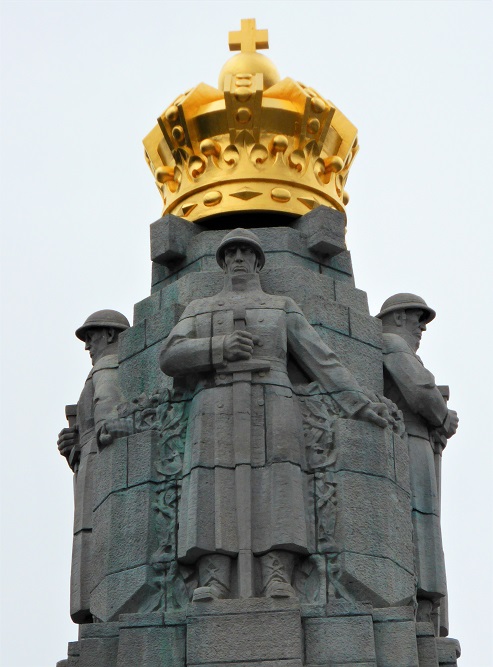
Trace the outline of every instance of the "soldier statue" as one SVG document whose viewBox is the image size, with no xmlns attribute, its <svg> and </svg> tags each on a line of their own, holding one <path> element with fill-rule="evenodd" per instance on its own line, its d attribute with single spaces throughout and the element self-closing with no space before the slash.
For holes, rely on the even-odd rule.
<svg viewBox="0 0 493 667">
<path fill-rule="evenodd" d="M 431 620 L 434 609 L 447 594 L 444 559 L 442 546 L 440 522 L 439 484 L 435 462 L 434 445 L 437 439 L 446 440 L 454 435 L 458 426 L 457 413 L 447 407 L 446 400 L 437 386 L 433 374 L 427 370 L 416 353 L 427 324 L 435 318 L 436 313 L 421 297 L 408 293 L 399 293 L 388 298 L 383 304 L 377 317 L 382 320 L 384 345 L 384 394 L 403 411 L 409 447 L 412 513 L 416 564 L 418 580 L 418 620 Z"/>
<path fill-rule="evenodd" d="M 76 330 L 75 335 L 85 343 L 85 349 L 89 351 L 93 366 L 87 378 L 76 408 L 73 412 L 74 422 L 60 432 L 57 443 L 60 452 L 67 460 L 74 473 L 74 529 L 71 576 L 71 601 L 70 606 L 72 620 L 77 623 L 93 622 L 89 604 L 91 585 L 91 544 L 93 501 L 93 491 L 96 457 L 99 447 L 111 440 L 105 432 L 105 421 L 117 417 L 116 407 L 123 400 L 118 378 L 118 334 L 130 326 L 126 317 L 115 310 L 100 310 L 89 316 L 81 327 Z"/>
<path fill-rule="evenodd" d="M 215 258 L 225 273 L 223 290 L 215 296 L 192 301 L 165 342 L 160 355 L 161 369 L 192 392 L 193 399 L 189 417 L 184 459 L 184 475 L 179 515 L 178 558 L 184 564 L 197 565 L 199 584 L 193 595 L 194 601 L 228 597 L 293 597 L 291 578 L 296 556 L 310 554 L 308 539 L 308 514 L 304 492 L 306 464 L 304 455 L 302 419 L 287 371 L 287 359 L 290 354 L 310 379 L 316 381 L 332 398 L 346 417 L 365 420 L 385 429 L 389 418 L 386 405 L 372 402 L 334 353 L 321 339 L 291 297 L 267 294 L 261 288 L 259 274 L 266 260 L 258 237 L 250 230 L 236 229 L 224 236 Z M 232 590 L 232 572 L 236 568 L 236 588 Z"/>
</svg>

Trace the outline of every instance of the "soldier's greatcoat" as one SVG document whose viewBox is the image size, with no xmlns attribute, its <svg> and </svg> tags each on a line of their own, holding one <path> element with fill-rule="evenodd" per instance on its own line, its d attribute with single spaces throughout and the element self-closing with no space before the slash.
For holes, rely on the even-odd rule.
<svg viewBox="0 0 493 667">
<path fill-rule="evenodd" d="M 194 393 L 189 420 L 184 461 L 184 476 L 179 515 L 178 556 L 182 561 L 191 563 L 205 553 L 221 553 L 233 556 L 238 553 L 237 516 L 243 509 L 237 506 L 235 491 L 233 424 L 235 410 L 245 411 L 249 416 L 251 426 L 250 451 L 252 511 L 252 550 L 256 556 L 278 548 L 305 554 L 311 550 L 304 491 L 305 465 L 302 419 L 287 371 L 287 357 L 291 354 L 311 380 L 316 380 L 339 404 L 346 415 L 352 416 L 370 402 L 350 373 L 340 362 L 334 352 L 325 345 L 292 299 L 263 293 L 257 276 L 253 276 L 248 290 L 240 292 L 226 288 L 215 297 L 192 301 L 166 340 L 160 356 L 161 369 L 169 375 L 186 380 Z M 249 404 L 233 407 L 234 377 L 223 355 L 224 336 L 235 330 L 235 315 L 243 310 L 241 327 L 259 338 L 259 343 L 255 345 L 252 360 L 268 362 L 271 369 L 253 372 L 250 377 Z"/>
<path fill-rule="evenodd" d="M 93 491 L 96 469 L 97 437 L 105 420 L 115 418 L 117 414 L 116 407 L 123 400 L 118 379 L 118 357 L 114 354 L 104 356 L 95 363 L 88 376 L 77 405 L 77 418 L 76 423 L 79 432 L 80 454 L 80 461 L 75 473 L 74 528 L 71 579 L 71 615 L 73 620 L 79 623 L 91 620 L 89 601 L 92 585 L 91 573 L 93 566 L 91 558 L 93 518 Z"/>
<path fill-rule="evenodd" d="M 425 368 L 421 360 L 401 336 L 391 333 L 384 333 L 384 369 L 385 395 L 395 403 L 403 412 L 408 438 L 410 465 L 410 476 L 412 499 L 412 511 L 418 584 L 418 594 L 434 600 L 446 595 L 446 579 L 440 527 L 440 510 L 434 459 L 434 452 L 431 434 L 433 430 L 442 426 L 447 418 L 448 410 L 446 403 L 435 383 L 434 375 Z"/>
</svg>

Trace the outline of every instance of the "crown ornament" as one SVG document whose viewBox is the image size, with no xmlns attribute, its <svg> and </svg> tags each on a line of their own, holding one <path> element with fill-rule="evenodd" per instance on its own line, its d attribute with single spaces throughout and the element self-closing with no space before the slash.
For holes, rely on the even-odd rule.
<svg viewBox="0 0 493 667">
<path fill-rule="evenodd" d="M 172 214 L 193 222 L 221 214 L 260 211 L 299 216 L 320 205 L 328 206 L 343 212 L 349 199 L 345 186 L 351 164 L 358 150 L 357 130 L 337 108 L 313 89 L 290 78 L 281 79 L 273 62 L 256 50 L 268 48 L 268 30 L 257 30 L 255 19 L 243 19 L 240 31 L 229 32 L 229 48 L 241 52 L 227 61 L 220 74 L 218 89 L 202 83 L 177 98 L 160 116 L 155 127 L 144 139 L 145 156 L 163 200 L 163 215 Z"/>
</svg>

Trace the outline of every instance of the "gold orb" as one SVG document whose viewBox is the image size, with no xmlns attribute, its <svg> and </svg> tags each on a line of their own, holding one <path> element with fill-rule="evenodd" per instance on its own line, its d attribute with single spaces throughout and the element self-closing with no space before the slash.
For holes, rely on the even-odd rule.
<svg viewBox="0 0 493 667">
<path fill-rule="evenodd" d="M 166 110 L 165 115 L 166 119 L 170 122 L 174 122 L 178 119 L 179 115 L 179 110 L 177 106 L 176 105 L 172 105 Z"/>
<path fill-rule="evenodd" d="M 280 80 L 280 75 L 276 67 L 271 60 L 262 54 L 256 53 L 239 53 L 228 60 L 223 67 L 219 76 L 219 89 L 224 90 L 224 82 L 226 75 L 253 74 L 262 73 L 264 78 L 264 90 L 272 86 Z"/>
<path fill-rule="evenodd" d="M 239 123 L 246 123 L 250 120 L 252 115 L 250 110 L 246 107 L 242 107 L 237 110 L 236 118 Z"/>
<path fill-rule="evenodd" d="M 218 157 L 220 153 L 220 148 L 218 144 L 211 139 L 203 139 L 200 144 L 200 149 L 203 154 L 208 157 L 213 155 Z"/>
<path fill-rule="evenodd" d="M 271 150 L 274 154 L 279 152 L 283 153 L 287 150 L 288 146 L 288 138 L 284 135 L 277 135 L 272 139 Z"/>
</svg>

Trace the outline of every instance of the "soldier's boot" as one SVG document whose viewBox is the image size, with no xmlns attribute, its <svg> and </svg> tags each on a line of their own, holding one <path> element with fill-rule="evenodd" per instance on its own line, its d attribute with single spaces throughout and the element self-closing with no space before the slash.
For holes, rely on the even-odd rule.
<svg viewBox="0 0 493 667">
<path fill-rule="evenodd" d="M 194 590 L 193 597 L 193 601 L 210 601 L 216 599 L 226 598 L 230 597 L 231 558 L 227 556 L 218 554 L 212 554 L 201 557 L 198 564 L 199 582 L 200 586 Z"/>
<path fill-rule="evenodd" d="M 295 555 L 289 552 L 277 550 L 268 553 L 260 557 L 262 576 L 262 592 L 264 597 L 281 598 L 286 598 L 297 597 L 291 583 L 295 559 Z"/>
</svg>

